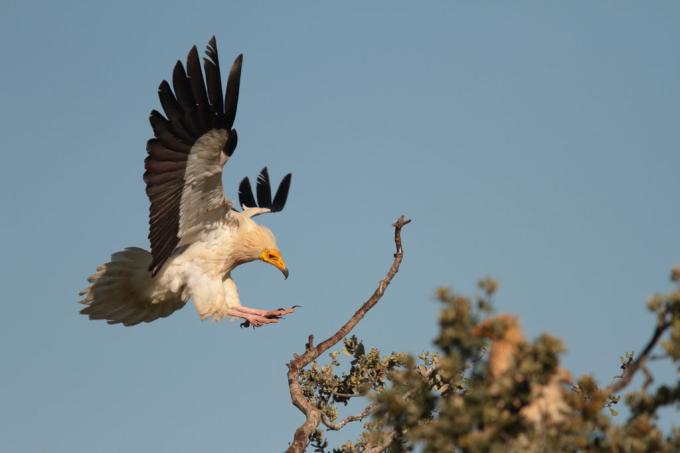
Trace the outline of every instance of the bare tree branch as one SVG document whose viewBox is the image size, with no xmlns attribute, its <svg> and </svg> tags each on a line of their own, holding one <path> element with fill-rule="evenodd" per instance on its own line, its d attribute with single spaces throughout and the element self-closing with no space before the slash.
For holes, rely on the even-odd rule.
<svg viewBox="0 0 680 453">
<path fill-rule="evenodd" d="M 606 390 L 607 393 L 611 394 L 619 392 L 625 388 L 632 380 L 637 371 L 643 366 L 662 335 L 670 325 L 670 322 L 664 319 L 660 319 L 657 323 L 656 327 L 652 336 L 649 340 L 642 352 L 638 356 L 638 357 L 627 366 L 621 376 L 620 380 L 610 385 Z"/>
<path fill-rule="evenodd" d="M 289 446 L 285 453 L 303 453 L 310 442 L 310 436 L 318 427 L 322 420 L 322 413 L 313 403 L 306 398 L 298 380 L 299 372 L 346 336 L 377 303 L 382 297 L 386 289 L 398 271 L 403 258 L 403 250 L 401 240 L 401 229 L 411 221 L 402 216 L 394 222 L 394 238 L 396 249 L 393 262 L 389 270 L 376 289 L 370 297 L 336 333 L 318 345 L 314 347 L 312 334 L 309 336 L 305 347 L 305 352 L 301 355 L 296 355 L 288 364 L 288 370 L 287 374 L 292 403 L 305 415 L 305 422 L 295 431 L 293 441 Z"/>
</svg>

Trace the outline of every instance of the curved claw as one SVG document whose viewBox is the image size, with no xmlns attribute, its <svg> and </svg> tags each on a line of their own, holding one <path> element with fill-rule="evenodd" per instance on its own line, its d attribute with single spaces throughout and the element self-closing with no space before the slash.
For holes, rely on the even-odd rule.
<svg viewBox="0 0 680 453">
<path fill-rule="evenodd" d="M 295 305 L 287 309 L 281 308 L 269 312 L 265 315 L 267 318 L 276 319 L 283 319 L 283 316 L 293 313 L 295 309 L 299 307 L 299 305 Z"/>
</svg>

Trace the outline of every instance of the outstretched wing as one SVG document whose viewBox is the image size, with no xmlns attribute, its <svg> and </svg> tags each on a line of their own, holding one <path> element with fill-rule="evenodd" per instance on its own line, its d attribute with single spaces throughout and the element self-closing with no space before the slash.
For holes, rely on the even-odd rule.
<svg viewBox="0 0 680 453">
<path fill-rule="evenodd" d="M 228 77 L 226 93 L 223 99 L 217 47 L 214 36 L 209 42 L 203 64 L 205 75 L 204 79 L 196 46 L 188 53 L 186 70 L 179 60 L 175 66 L 172 78 L 172 86 L 165 80 L 160 84 L 158 94 L 165 116 L 154 109 L 151 113 L 150 120 L 155 136 L 147 142 L 144 179 L 150 203 L 149 223 L 150 227 L 149 236 L 153 258 L 149 269 L 155 275 L 171 255 L 181 239 L 188 239 L 194 234 L 222 223 L 231 208 L 231 202 L 225 199 L 221 180 L 223 167 L 236 148 L 237 140 L 236 130 L 232 128 L 237 108 L 242 60 L 242 55 L 238 56 L 234 62 Z"/>
</svg>

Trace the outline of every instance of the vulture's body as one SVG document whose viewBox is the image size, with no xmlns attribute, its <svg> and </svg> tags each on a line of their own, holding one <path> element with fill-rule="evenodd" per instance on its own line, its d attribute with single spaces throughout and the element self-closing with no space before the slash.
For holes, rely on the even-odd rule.
<svg viewBox="0 0 680 453">
<path fill-rule="evenodd" d="M 272 232 L 252 219 L 255 215 L 280 211 L 286 203 L 291 177 L 287 174 L 273 198 L 267 168 L 263 169 L 257 180 L 257 202 L 247 177 L 241 182 L 238 193 L 243 211 L 237 211 L 230 200 L 225 198 L 222 183 L 222 169 L 236 148 L 237 134 L 233 126 L 238 98 L 242 56 L 236 59 L 229 74 L 226 95 L 222 97 L 221 80 L 215 38 L 209 43 L 204 61 L 205 83 L 195 47 L 189 53 L 186 73 L 180 61 L 176 64 L 173 76 L 173 88 L 164 80 L 159 87 L 159 96 L 165 116 L 154 110 L 149 117 L 155 137 L 148 141 L 144 176 L 151 205 L 149 215 L 151 252 L 138 248 L 128 248 L 112 255 L 110 262 L 99 266 L 95 274 L 88 279 L 92 285 L 80 293 L 87 307 L 80 312 L 94 319 L 105 319 L 110 323 L 137 324 L 168 316 L 192 300 L 201 319 L 210 318 L 218 320 L 227 316 L 245 319 L 245 325 L 258 326 L 276 321 L 293 310 L 259 310 L 241 306 L 237 289 L 230 272 L 240 264 L 259 259 L 278 267 L 287 278 L 288 272 Z"/>
</svg>

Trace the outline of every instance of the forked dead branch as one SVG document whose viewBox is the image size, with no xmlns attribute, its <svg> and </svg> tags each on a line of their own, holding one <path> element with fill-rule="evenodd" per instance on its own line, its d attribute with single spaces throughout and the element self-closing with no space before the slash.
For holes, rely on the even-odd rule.
<svg viewBox="0 0 680 453">
<path fill-rule="evenodd" d="M 305 352 L 301 355 L 296 355 L 288 364 L 288 370 L 287 374 L 292 403 L 305 415 L 305 422 L 295 431 L 293 440 L 287 449 L 286 453 L 303 453 L 310 442 L 310 436 L 319 426 L 322 421 L 322 413 L 315 405 L 306 398 L 298 379 L 300 371 L 319 357 L 325 352 L 346 337 L 366 314 L 369 310 L 373 308 L 382 297 L 385 291 L 398 271 L 403 258 L 403 252 L 401 236 L 401 229 L 411 221 L 402 215 L 394 222 L 394 239 L 396 250 L 392 264 L 386 275 L 380 282 L 378 286 L 369 298 L 337 332 L 326 340 L 315 346 L 313 335 L 309 336 L 305 348 Z"/>
</svg>

